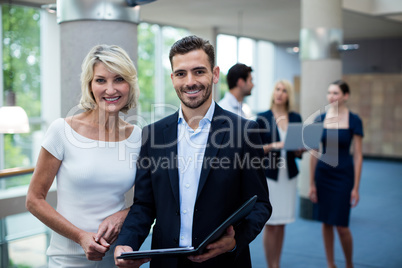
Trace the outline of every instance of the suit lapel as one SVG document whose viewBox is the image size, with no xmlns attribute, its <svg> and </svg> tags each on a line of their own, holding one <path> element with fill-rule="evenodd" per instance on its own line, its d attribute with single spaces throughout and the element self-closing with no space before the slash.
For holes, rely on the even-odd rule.
<svg viewBox="0 0 402 268">
<path fill-rule="evenodd" d="M 215 105 L 215 111 L 212 120 L 208 138 L 204 155 L 203 167 L 201 171 L 198 189 L 197 194 L 197 199 L 200 194 L 204 186 L 211 168 L 210 162 L 212 158 L 216 156 L 219 150 L 221 144 L 223 144 L 224 138 L 228 131 L 218 131 L 221 130 L 228 129 L 229 125 L 225 116 L 223 116 L 222 109 L 217 105 Z"/>
<path fill-rule="evenodd" d="M 164 140 L 164 144 L 167 145 L 166 149 L 166 155 L 171 162 L 172 162 L 168 170 L 169 177 L 173 193 L 178 205 L 180 200 L 179 195 L 179 178 L 178 174 L 177 151 L 177 129 L 178 111 L 172 116 L 172 120 L 167 121 L 166 127 L 163 132 Z M 159 133 L 154 133 L 157 135 Z"/>
</svg>

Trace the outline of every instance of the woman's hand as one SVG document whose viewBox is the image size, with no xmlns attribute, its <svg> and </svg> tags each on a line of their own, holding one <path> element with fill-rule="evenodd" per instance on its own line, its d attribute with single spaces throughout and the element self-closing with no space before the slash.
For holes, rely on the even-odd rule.
<svg viewBox="0 0 402 268">
<path fill-rule="evenodd" d="M 295 157 L 300 158 L 302 157 L 303 153 L 307 151 L 305 148 L 301 148 L 303 149 L 300 149 L 296 151 L 294 151 L 294 153 Z"/>
<path fill-rule="evenodd" d="M 85 253 L 88 260 L 95 261 L 100 261 L 104 257 L 106 252 L 110 249 L 110 244 L 105 241 L 105 239 L 101 238 L 98 242 L 94 240 L 96 235 L 95 233 L 87 232 L 83 231 L 79 239 L 79 243 L 84 250 Z"/>
<path fill-rule="evenodd" d="M 309 192 L 309 196 L 310 200 L 314 203 L 317 203 L 318 201 L 316 187 L 315 185 L 311 185 L 310 188 Z"/>
<path fill-rule="evenodd" d="M 272 142 L 274 143 L 266 144 L 264 145 L 263 148 L 265 154 L 266 154 L 271 151 L 274 150 L 280 149 L 283 148 L 284 144 L 284 142 Z"/>
<path fill-rule="evenodd" d="M 98 229 L 95 239 L 96 242 L 99 242 L 101 238 L 102 238 L 110 244 L 113 244 L 116 240 L 121 230 L 123 224 L 128 212 L 128 209 L 127 209 L 113 214 L 105 219 L 100 225 Z"/>
<path fill-rule="evenodd" d="M 357 189 L 353 189 L 351 193 L 351 205 L 352 207 L 356 207 L 359 201 L 359 193 Z"/>
</svg>

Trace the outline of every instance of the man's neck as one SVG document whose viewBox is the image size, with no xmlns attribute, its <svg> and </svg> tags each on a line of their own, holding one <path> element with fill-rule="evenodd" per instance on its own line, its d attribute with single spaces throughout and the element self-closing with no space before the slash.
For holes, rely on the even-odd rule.
<svg viewBox="0 0 402 268">
<path fill-rule="evenodd" d="M 231 94 L 235 97 L 238 102 L 242 102 L 244 98 L 243 94 L 241 92 L 240 88 L 236 87 L 234 88 L 233 88 L 228 92 Z"/>
<path fill-rule="evenodd" d="M 193 109 L 186 106 L 182 104 L 182 106 L 181 104 L 183 116 L 188 125 L 195 131 L 198 127 L 201 120 L 206 114 L 212 103 L 212 98 L 208 100 L 204 103 L 204 104 L 197 108 Z"/>
</svg>

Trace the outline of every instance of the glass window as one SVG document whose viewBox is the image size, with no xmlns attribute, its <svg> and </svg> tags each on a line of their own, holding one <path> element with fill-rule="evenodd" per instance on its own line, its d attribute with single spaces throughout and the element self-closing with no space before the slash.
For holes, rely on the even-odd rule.
<svg viewBox="0 0 402 268">
<path fill-rule="evenodd" d="M 171 75 L 171 68 L 169 58 L 169 54 L 170 48 L 174 42 L 185 36 L 189 35 L 188 30 L 171 27 L 145 23 L 141 23 L 138 28 L 138 74 L 140 89 L 140 94 L 138 114 L 148 124 L 160 119 L 174 112 L 178 109 L 180 103 L 171 82 L 170 73 Z"/>
<path fill-rule="evenodd" d="M 20 106 L 26 111 L 30 121 L 30 133 L 24 134 L 3 134 L 3 149 L 4 159 L 0 159 L 0 168 L 28 167 L 33 165 L 36 157 L 33 152 L 32 139 L 33 135 L 36 131 L 41 129 L 41 118 L 40 65 L 40 11 L 35 8 L 12 5 L 2 5 L 2 37 L 3 76 L 2 95 L 4 100 L 2 105 L 13 105 L 7 101 L 7 97 L 11 92 L 15 94 L 15 105 Z M 7 188 L 29 183 L 30 176 L 23 176 L 16 179 L 7 179 L 3 187 Z"/>
<path fill-rule="evenodd" d="M 245 98 L 244 102 L 250 106 L 254 115 L 259 112 L 266 109 L 267 105 L 269 102 L 269 88 L 272 82 L 272 78 L 274 75 L 273 65 L 274 57 L 274 45 L 270 42 L 241 37 L 237 37 L 228 35 L 220 34 L 217 38 L 217 64 L 220 68 L 221 72 L 220 77 L 219 95 L 222 99 L 225 93 L 229 90 L 227 85 L 226 78 L 227 73 L 231 66 L 238 62 L 243 63 L 253 68 L 253 74 L 252 72 L 254 87 L 251 96 Z"/>
<path fill-rule="evenodd" d="M 238 58 L 238 62 L 245 64 L 249 66 L 253 66 L 254 65 L 255 45 L 256 42 L 252 39 L 248 38 L 239 38 L 238 43 L 239 41 Z"/>
</svg>

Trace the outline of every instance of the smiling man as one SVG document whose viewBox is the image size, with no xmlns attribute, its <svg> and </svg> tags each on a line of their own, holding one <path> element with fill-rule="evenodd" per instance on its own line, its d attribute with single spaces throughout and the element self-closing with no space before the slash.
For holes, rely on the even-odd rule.
<svg viewBox="0 0 402 268">
<path fill-rule="evenodd" d="M 120 256 L 122 252 L 138 250 L 149 233 L 151 226 L 156 219 L 152 236 L 152 248 L 196 247 L 217 227 L 243 203 L 256 194 L 258 199 L 251 213 L 237 226 L 230 226 L 222 237 L 207 246 L 207 251 L 201 255 L 176 258 L 159 258 L 151 261 L 151 267 L 175 268 L 180 267 L 238 267 L 244 268 L 251 267 L 249 244 L 260 232 L 272 211 L 264 174 L 259 161 L 264 157 L 256 123 L 242 118 L 219 107 L 212 99 L 213 85 L 219 81 L 219 67 L 214 65 L 215 59 L 213 46 L 207 41 L 196 36 L 188 36 L 176 42 L 171 48 L 169 57 L 172 69 L 171 80 L 182 105 L 176 113 L 148 126 L 143 129 L 143 142 L 137 168 L 134 202 L 126 219 L 119 236 L 114 257 Z M 127 260 L 116 259 L 116 265 L 120 267 L 138 267 L 149 259 Z M 157 166 L 161 159 L 169 159 L 169 165 Z"/>
</svg>

